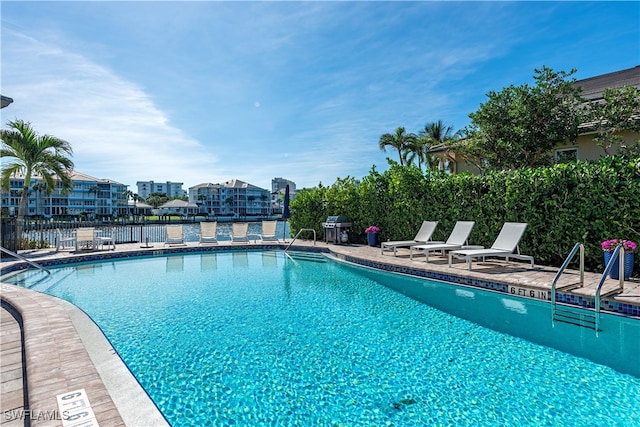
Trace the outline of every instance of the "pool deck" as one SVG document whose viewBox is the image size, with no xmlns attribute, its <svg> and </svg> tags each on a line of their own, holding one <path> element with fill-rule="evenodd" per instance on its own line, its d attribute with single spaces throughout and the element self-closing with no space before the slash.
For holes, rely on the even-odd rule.
<svg viewBox="0 0 640 427">
<path fill-rule="evenodd" d="M 0 422 L 1 426 L 25 426 L 24 415 L 29 415 L 32 426 L 63 426 L 63 413 L 56 396 L 83 389 L 95 419 L 92 425 L 113 426 L 159 426 L 168 424 L 146 393 L 140 386 L 100 330 L 86 314 L 72 304 L 54 297 L 0 282 L 0 294 L 3 304 L 0 314 L 0 401 L 3 413 Z M 530 267 L 529 263 L 496 261 L 474 262 L 471 272 L 463 261 L 455 261 L 453 267 L 448 267 L 448 259 L 432 255 L 427 264 L 423 255 L 410 259 L 408 249 L 398 249 L 398 257 L 389 252 L 381 254 L 380 248 L 358 245 L 333 245 L 320 242 L 297 241 L 292 248 L 328 250 L 341 259 L 363 265 L 416 276 L 446 279 L 494 290 L 496 285 L 504 292 L 547 300 L 557 268 L 541 266 Z M 35 262 L 69 259 L 78 260 L 103 256 L 148 254 L 198 250 L 198 243 L 189 243 L 185 246 L 168 248 L 157 242 L 153 248 L 143 248 L 138 244 L 119 244 L 114 251 L 74 252 L 46 250 L 20 251 L 21 255 Z M 602 290 L 603 310 L 613 307 L 632 307 L 635 314 L 640 306 L 640 281 L 626 281 L 620 293 L 617 280 L 607 279 Z M 584 286 L 573 288 L 580 275 L 571 269 L 560 278 L 558 289 L 569 302 L 593 301 L 601 274 L 584 272 Z M 214 249 L 263 247 L 254 243 L 235 244 L 220 242 Z M 0 265 L 4 269 L 22 261 L 4 261 Z"/>
</svg>

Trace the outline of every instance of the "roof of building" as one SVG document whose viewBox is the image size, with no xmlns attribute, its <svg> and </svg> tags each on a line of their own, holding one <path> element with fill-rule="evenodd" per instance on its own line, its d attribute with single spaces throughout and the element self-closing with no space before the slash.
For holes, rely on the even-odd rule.
<svg viewBox="0 0 640 427">
<path fill-rule="evenodd" d="M 220 184 L 206 183 L 200 183 L 202 184 L 198 184 L 189 188 L 191 190 L 195 190 L 203 188 L 220 188 Z"/>
<path fill-rule="evenodd" d="M 153 209 L 153 206 L 150 205 L 142 202 L 136 202 L 132 200 L 129 200 L 128 202 L 128 206 L 130 207 L 134 207 L 140 209 Z"/>
<path fill-rule="evenodd" d="M 228 187 L 229 188 L 259 188 L 259 187 L 237 179 L 233 179 L 231 180 L 230 180 L 220 184 L 222 186 Z"/>
<path fill-rule="evenodd" d="M 198 205 L 194 203 L 190 203 L 179 199 L 175 199 L 167 202 L 158 207 L 161 208 L 198 208 Z"/>
<path fill-rule="evenodd" d="M 69 172 L 69 178 L 73 181 L 86 181 L 100 183 L 108 183 L 110 184 L 125 185 L 121 183 L 110 179 L 105 179 L 97 178 L 74 170 Z M 24 174 L 13 174 L 11 178 L 18 179 L 24 179 Z M 32 175 L 32 180 L 42 180 L 42 177 L 38 175 Z M 55 179 L 58 177 L 54 174 L 53 177 Z"/>
<path fill-rule="evenodd" d="M 223 187 L 228 188 L 243 188 L 247 189 L 247 188 L 269 191 L 237 179 L 233 179 L 231 180 L 217 184 L 208 183 L 204 183 L 193 186 L 188 189 L 192 190 L 196 190 L 202 188 L 219 188 Z"/>
<path fill-rule="evenodd" d="M 589 99 L 596 99 L 601 98 L 605 88 L 613 89 L 630 86 L 636 87 L 640 89 L 640 65 L 632 68 L 613 72 L 596 76 L 581 80 L 575 81 L 575 86 L 582 88 L 582 97 Z"/>
</svg>

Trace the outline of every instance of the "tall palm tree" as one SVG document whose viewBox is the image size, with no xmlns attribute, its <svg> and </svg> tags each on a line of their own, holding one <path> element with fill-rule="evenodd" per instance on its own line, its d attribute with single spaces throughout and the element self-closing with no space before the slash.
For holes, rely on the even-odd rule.
<svg viewBox="0 0 640 427">
<path fill-rule="evenodd" d="M 404 165 L 407 160 L 407 156 L 411 153 L 411 148 L 415 143 L 417 136 L 412 133 L 406 133 L 405 127 L 398 127 L 393 134 L 387 133 L 382 135 L 379 140 L 379 147 L 382 151 L 386 151 L 386 147 L 390 146 L 396 149 L 399 155 L 401 165 Z"/>
<path fill-rule="evenodd" d="M 40 200 L 43 192 L 46 192 L 47 187 L 45 183 L 42 181 L 38 181 L 33 185 L 32 189 L 36 194 L 36 214 L 39 214 L 40 210 L 39 211 L 38 203 Z"/>
<path fill-rule="evenodd" d="M 426 165 L 429 170 L 437 167 L 437 160 L 433 156 L 429 154 L 429 150 L 433 147 L 450 141 L 458 137 L 460 131 L 453 133 L 453 126 L 444 124 L 443 120 L 438 120 L 438 121 L 427 123 L 419 133 L 419 138 L 422 146 L 420 156 L 422 156 L 422 162 Z"/>
<path fill-rule="evenodd" d="M 22 120 L 15 120 L 7 123 L 8 129 L 0 129 L 0 137 L 2 141 L 0 155 L 3 159 L 1 175 L 1 187 L 6 191 L 10 191 L 10 180 L 13 175 L 21 174 L 25 176 L 16 221 L 16 234 L 21 240 L 28 192 L 33 175 L 39 175 L 46 185 L 46 191 L 49 195 L 56 187 L 53 176 L 60 180 L 63 193 L 70 191 L 73 187 L 73 183 L 69 176 L 69 172 L 73 170 L 74 164 L 70 158 L 73 153 L 71 145 L 66 141 L 50 135 L 38 135 L 29 123 Z"/>
</svg>

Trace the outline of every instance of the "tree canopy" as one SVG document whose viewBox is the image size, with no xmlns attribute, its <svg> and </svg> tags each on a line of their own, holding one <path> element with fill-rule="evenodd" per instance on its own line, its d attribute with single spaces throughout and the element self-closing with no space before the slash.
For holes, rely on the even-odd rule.
<svg viewBox="0 0 640 427">
<path fill-rule="evenodd" d="M 640 132 L 640 90 L 632 86 L 612 89 L 608 88 L 604 90 L 602 100 L 590 103 L 586 109 L 590 121 L 585 125 L 586 130 L 591 130 L 595 132 L 594 139 L 604 150 L 608 155 L 612 146 L 616 145 L 620 147 L 619 154 L 634 156 L 640 155 L 640 141 L 636 140 L 628 144 L 624 142 L 624 138 L 620 135 L 620 131 Z"/>
<path fill-rule="evenodd" d="M 549 165 L 552 161 L 552 151 L 555 146 L 569 142 L 574 143 L 578 136 L 578 127 L 583 121 L 584 115 L 580 107 L 584 102 L 580 95 L 581 90 L 574 85 L 576 79 L 570 78 L 576 70 L 567 73 L 563 71 L 556 72 L 547 67 L 535 70 L 534 80 L 536 84 L 532 86 L 525 84 L 518 86 L 511 85 L 498 92 L 491 91 L 487 94 L 488 100 L 480 106 L 476 112 L 470 114 L 471 123 L 465 130 L 465 137 L 452 143 L 450 148 L 481 169 L 511 169 Z"/>
<path fill-rule="evenodd" d="M 24 175 L 24 181 L 16 221 L 16 234 L 21 237 L 29 188 L 34 175 L 39 176 L 46 185 L 45 190 L 48 195 L 57 187 L 53 176 L 60 180 L 62 191 L 66 192 L 73 188 L 73 183 L 68 174 L 72 170 L 74 165 L 70 157 L 73 153 L 71 145 L 66 141 L 50 135 L 38 135 L 29 122 L 21 120 L 15 120 L 7 123 L 8 129 L 0 129 L 0 136 L 2 143 L 0 155 L 3 159 L 1 175 L 1 185 L 3 190 L 10 191 L 10 181 L 12 176 L 20 174 Z"/>
</svg>

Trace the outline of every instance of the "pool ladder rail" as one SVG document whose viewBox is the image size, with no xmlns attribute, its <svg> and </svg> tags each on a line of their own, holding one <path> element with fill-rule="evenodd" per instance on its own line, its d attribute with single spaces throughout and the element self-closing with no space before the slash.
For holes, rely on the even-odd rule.
<svg viewBox="0 0 640 427">
<path fill-rule="evenodd" d="M 592 329 L 597 333 L 601 330 L 600 323 L 601 297 L 602 287 L 616 260 L 624 258 L 624 249 L 620 246 L 615 249 L 610 260 L 606 266 L 597 286 L 595 296 L 595 307 L 593 311 L 582 308 L 565 305 L 558 305 L 556 293 L 558 280 L 577 253 L 579 253 L 580 265 L 579 272 L 580 278 L 578 282 L 570 283 L 562 286 L 562 290 L 570 290 L 584 286 L 584 245 L 580 243 L 576 243 L 557 273 L 552 283 L 551 290 L 552 314 L 552 322 L 558 321 Z M 620 263 L 620 278 L 619 287 L 608 292 L 609 294 L 623 290 L 624 280 L 623 263 Z"/>
<path fill-rule="evenodd" d="M 19 259 L 36 268 L 47 273 L 47 274 L 51 274 L 50 270 L 33 261 L 29 260 L 29 259 L 1 246 L 0 247 L 0 251 L 15 258 Z"/>
<path fill-rule="evenodd" d="M 317 238 L 316 237 L 316 233 L 315 229 L 311 228 L 301 228 L 296 234 L 290 243 L 289 243 L 285 249 L 285 252 L 287 252 L 291 246 L 292 246 L 295 241 L 303 231 L 312 231 L 313 233 L 314 238 L 313 242 L 315 247 Z"/>
</svg>

